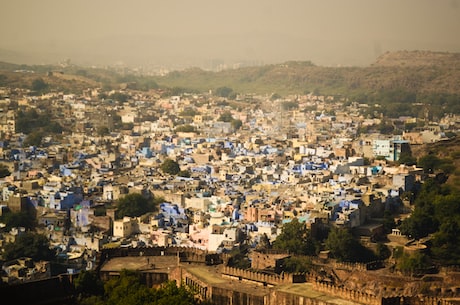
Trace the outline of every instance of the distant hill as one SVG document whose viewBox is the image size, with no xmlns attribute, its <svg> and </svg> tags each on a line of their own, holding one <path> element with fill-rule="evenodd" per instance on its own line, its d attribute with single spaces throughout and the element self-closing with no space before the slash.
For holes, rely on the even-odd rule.
<svg viewBox="0 0 460 305">
<path fill-rule="evenodd" d="M 22 88 L 31 89 L 34 81 L 41 78 L 45 83 L 49 85 L 49 91 L 56 91 L 68 93 L 73 92 L 80 92 L 85 89 L 91 88 L 100 87 L 100 83 L 92 79 L 77 75 L 64 74 L 59 71 L 51 71 L 48 73 L 40 73 L 32 72 L 32 70 L 26 70 L 20 69 L 15 72 L 7 71 L 0 71 L 0 87 Z"/>
<path fill-rule="evenodd" d="M 363 94 L 368 95 L 376 92 L 391 91 L 401 91 L 416 94 L 441 94 L 460 95 L 460 53 L 456 53 L 421 51 L 400 51 L 385 53 L 376 59 L 375 63 L 367 67 L 329 67 L 317 66 L 310 62 L 291 61 L 286 63 L 235 69 L 218 72 L 211 72 L 196 68 L 180 71 L 175 71 L 163 76 L 128 76 L 124 70 L 122 75 L 111 69 L 98 69 L 73 66 L 67 67 L 14 65 L 0 62 L 0 76 L 17 69 L 33 70 L 44 75 L 47 71 L 60 70 L 66 75 L 77 75 L 81 78 L 71 80 L 76 84 L 87 85 L 115 85 L 122 82 L 155 83 L 162 87 L 177 87 L 201 92 L 216 89 L 220 87 L 228 87 L 239 93 L 249 93 L 264 94 L 277 93 L 281 95 L 298 94 L 313 92 L 330 95 L 354 95 Z M 22 78 L 15 78 L 9 73 L 7 81 L 0 79 L 0 86 L 7 85 L 21 85 Z M 59 82 L 57 88 L 72 86 L 70 82 L 66 84 L 61 77 L 47 80 Z"/>
<path fill-rule="evenodd" d="M 66 67 L 49 65 L 22 65 L 0 62 L 0 87 L 25 88 L 30 89 L 34 80 L 41 78 L 44 82 L 48 84 L 51 91 L 76 92 L 80 92 L 80 90 L 91 88 L 101 87 L 105 84 L 110 85 L 114 85 L 118 84 L 119 75 L 110 70 L 70 66 Z"/>
<path fill-rule="evenodd" d="M 452 68 L 454 64 L 454 68 L 458 69 L 460 64 L 460 53 L 439 52 L 425 51 L 398 51 L 394 52 L 387 52 L 377 58 L 375 62 L 372 66 L 407 66 L 411 67 L 420 66 L 443 67 L 447 67 Z"/>
<path fill-rule="evenodd" d="M 379 57 L 374 64 L 368 67 L 320 67 L 308 62 L 289 62 L 258 67 L 249 67 L 212 73 L 197 69 L 171 73 L 165 76 L 156 78 L 156 83 L 169 87 L 182 87 L 203 90 L 214 89 L 221 86 L 227 86 L 240 93 L 259 93 L 298 94 L 315 91 L 325 94 L 349 94 L 385 90 L 402 90 L 415 93 L 437 93 L 460 94 L 460 53 L 446 53 L 422 51 L 403 51 L 386 53 Z"/>
</svg>

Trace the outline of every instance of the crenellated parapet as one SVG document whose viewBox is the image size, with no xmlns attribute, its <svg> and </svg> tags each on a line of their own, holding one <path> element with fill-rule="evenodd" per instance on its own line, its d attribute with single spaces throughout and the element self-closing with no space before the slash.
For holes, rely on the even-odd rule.
<svg viewBox="0 0 460 305">
<path fill-rule="evenodd" d="M 333 285 L 328 283 L 315 281 L 313 284 L 314 289 L 332 295 L 345 299 L 364 304 L 373 305 L 382 305 L 382 297 L 374 295 L 368 293 L 346 288 L 347 287 Z"/>
<path fill-rule="evenodd" d="M 250 282 L 258 284 L 265 286 L 274 286 L 282 284 L 306 282 L 306 274 L 292 274 L 288 273 L 276 274 L 270 274 L 243 269 L 236 268 L 227 266 L 224 266 L 221 272 L 223 277 L 225 277 L 245 282 Z"/>
<path fill-rule="evenodd" d="M 367 264 L 350 262 L 342 262 L 334 261 L 336 262 L 332 262 L 331 266 L 335 269 L 342 269 L 352 271 L 365 271 L 368 269 Z"/>
<path fill-rule="evenodd" d="M 425 296 L 395 296 L 393 297 L 387 297 L 382 299 L 382 305 L 438 305 L 454 305 L 458 303 L 447 300 L 435 297 Z"/>
<path fill-rule="evenodd" d="M 125 248 L 119 248 L 103 249 L 100 253 L 98 259 L 100 264 L 109 259 L 114 257 L 139 256 L 176 256 L 179 262 L 194 263 L 200 263 L 208 265 L 215 265 L 223 263 L 222 256 L 216 253 L 211 253 L 205 250 L 191 247 L 182 247 L 178 246 L 166 247 L 159 247 L 147 247 Z"/>
</svg>

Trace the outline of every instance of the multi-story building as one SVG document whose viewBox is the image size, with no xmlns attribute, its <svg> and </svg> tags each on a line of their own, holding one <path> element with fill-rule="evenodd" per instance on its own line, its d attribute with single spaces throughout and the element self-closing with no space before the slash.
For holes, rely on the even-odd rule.
<svg viewBox="0 0 460 305">
<path fill-rule="evenodd" d="M 402 153 L 409 152 L 410 150 L 410 145 L 409 141 L 405 140 L 385 139 L 383 140 L 373 140 L 372 149 L 374 157 L 383 157 L 389 161 L 398 161 Z"/>
</svg>

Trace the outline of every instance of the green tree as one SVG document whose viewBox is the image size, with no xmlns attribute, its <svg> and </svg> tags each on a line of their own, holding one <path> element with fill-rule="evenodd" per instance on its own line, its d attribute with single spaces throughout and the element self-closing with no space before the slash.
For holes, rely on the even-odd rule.
<svg viewBox="0 0 460 305">
<path fill-rule="evenodd" d="M 435 222 L 440 225 L 433 229 L 434 233 L 431 242 L 430 248 L 433 259 L 434 259 L 441 264 L 460 264 L 460 236 L 458 233 L 460 229 L 460 194 L 456 192 L 446 194 L 438 194 L 433 201 Z"/>
<path fill-rule="evenodd" d="M 439 201 L 439 196 L 444 196 L 441 194 L 443 190 L 440 183 L 435 179 L 431 178 L 425 180 L 419 193 L 415 195 L 414 206 L 414 210 L 410 216 L 403 220 L 399 228 L 402 234 L 406 235 L 412 238 L 419 239 L 437 231 L 439 227 L 439 220 L 435 213 L 435 201 Z"/>
<path fill-rule="evenodd" d="M 221 87 L 219 87 L 215 90 L 215 94 L 216 96 L 225 97 L 225 98 L 230 96 L 229 95 L 233 92 L 233 89 L 225 86 Z"/>
<path fill-rule="evenodd" d="M 304 223 L 299 222 L 297 218 L 293 218 L 292 221 L 284 224 L 281 232 L 273 243 L 273 248 L 287 251 L 293 254 L 310 255 L 314 255 L 316 252 L 316 246 L 315 242 L 306 228 Z"/>
<path fill-rule="evenodd" d="M 119 277 L 115 278 L 112 278 L 104 284 L 105 305 L 122 305 L 126 304 L 135 305 L 142 305 L 152 303 L 152 295 L 147 287 L 141 283 L 141 276 L 139 272 L 126 270 L 122 270 Z"/>
<path fill-rule="evenodd" d="M 181 177 L 190 178 L 191 174 L 189 170 L 181 170 L 177 175 Z"/>
<path fill-rule="evenodd" d="M 34 229 L 36 226 L 36 221 L 35 217 L 33 213 L 23 212 L 8 212 L 0 216 L 0 221 L 4 223 L 6 225 L 5 229 L 10 230 L 15 227 L 23 227 L 27 229 L 28 230 Z"/>
<path fill-rule="evenodd" d="M 411 255 L 403 253 L 401 257 L 397 260 L 397 268 L 402 272 L 409 275 L 413 275 L 415 273 L 419 273 L 423 272 L 427 268 L 432 266 L 431 260 L 428 255 L 423 253 L 417 252 Z"/>
<path fill-rule="evenodd" d="M 31 132 L 26 136 L 26 137 L 23 143 L 24 146 L 40 146 L 44 135 L 42 131 L 40 130 L 36 130 Z"/>
<path fill-rule="evenodd" d="M 175 161 L 169 158 L 168 158 L 164 160 L 160 167 L 163 172 L 172 175 L 176 175 L 180 172 L 180 168 L 179 164 Z"/>
<path fill-rule="evenodd" d="M 454 171 L 455 167 L 451 158 L 439 158 L 433 154 L 428 154 L 428 155 L 421 157 L 418 161 L 419 166 L 421 166 L 426 173 L 442 172 L 448 174 Z"/>
<path fill-rule="evenodd" d="M 99 278 L 98 274 L 94 271 L 90 271 L 82 270 L 78 275 L 73 281 L 76 292 L 82 297 L 87 297 L 92 295 L 95 296 L 100 295 L 102 296 L 104 292 L 104 284 Z"/>
<path fill-rule="evenodd" d="M 97 128 L 97 132 L 98 136 L 104 136 L 110 134 L 110 131 L 108 127 L 106 126 L 101 126 Z"/>
<path fill-rule="evenodd" d="M 262 251 L 264 251 L 272 248 L 272 245 L 269 238 L 268 237 L 266 233 L 262 234 L 264 235 L 260 235 L 259 240 L 256 246 L 255 250 Z"/>
<path fill-rule="evenodd" d="M 281 97 L 282 96 L 277 93 L 273 93 L 270 98 L 271 101 L 274 101 L 281 98 Z"/>
<path fill-rule="evenodd" d="M 190 125 L 181 125 L 175 128 L 175 132 L 196 132 L 196 128 L 194 126 Z"/>
<path fill-rule="evenodd" d="M 245 244 L 244 244 L 237 247 L 233 248 L 229 254 L 229 258 L 228 263 L 229 266 L 241 269 L 248 269 L 251 267 L 251 263 L 248 256 L 249 251 L 249 247 Z"/>
<path fill-rule="evenodd" d="M 104 305 L 142 305 L 146 304 L 159 305 L 167 305 L 171 304 L 180 305 L 194 305 L 205 304 L 201 301 L 196 297 L 194 292 L 186 286 L 182 285 L 178 286 L 175 281 L 167 281 L 157 288 L 149 288 L 142 283 L 142 278 L 139 272 L 127 270 L 122 270 L 119 277 L 111 279 L 104 284 Z"/>
<path fill-rule="evenodd" d="M 22 257 L 29 257 L 35 261 L 46 260 L 52 260 L 55 256 L 55 252 L 50 248 L 49 241 L 47 237 L 41 234 L 30 232 L 25 232 L 25 233 L 18 235 L 15 241 L 11 243 L 7 243 L 4 247 L 3 259 L 10 260 Z"/>
<path fill-rule="evenodd" d="M 0 86 L 6 86 L 8 78 L 6 75 L 2 74 L 0 74 Z"/>
<path fill-rule="evenodd" d="M 186 108 L 178 115 L 188 117 L 192 117 L 198 114 L 198 112 L 194 109 L 189 107 L 187 108 Z"/>
<path fill-rule="evenodd" d="M 16 118 L 16 128 L 17 132 L 21 132 L 27 134 L 39 127 L 41 123 L 40 116 L 36 110 L 37 109 L 31 109 L 26 111 L 18 110 Z"/>
<path fill-rule="evenodd" d="M 384 212 L 383 221 L 383 227 L 386 234 L 387 232 L 387 234 L 392 232 L 392 229 L 396 227 L 396 223 L 395 222 L 394 217 L 390 211 L 389 210 L 385 210 Z"/>
<path fill-rule="evenodd" d="M 405 164 L 409 166 L 415 165 L 417 164 L 417 160 L 412 154 L 412 152 L 409 145 L 409 149 L 408 150 L 404 150 L 400 155 L 398 161 L 399 164 Z"/>
<path fill-rule="evenodd" d="M 280 268 L 282 271 L 290 273 L 305 273 L 310 271 L 312 266 L 311 258 L 307 256 L 291 256 L 285 259 L 284 259 Z"/>
<path fill-rule="evenodd" d="M 31 89 L 34 91 L 38 92 L 36 93 L 41 93 L 45 91 L 49 86 L 42 78 L 38 78 L 34 80 L 33 80 Z"/>
<path fill-rule="evenodd" d="M 9 169 L 9 167 L 4 164 L 0 164 L 0 178 L 3 178 L 9 176 L 11 173 Z"/>
<path fill-rule="evenodd" d="M 395 129 L 393 125 L 389 122 L 382 121 L 379 125 L 378 127 L 381 134 L 392 134 L 394 130 Z"/>
<path fill-rule="evenodd" d="M 44 126 L 44 131 L 49 133 L 56 134 L 61 134 L 63 130 L 63 128 L 58 122 L 54 121 L 50 121 L 49 123 Z"/>
<path fill-rule="evenodd" d="M 138 217 L 145 214 L 149 212 L 154 212 L 157 208 L 157 204 L 158 204 L 157 200 L 151 199 L 144 196 L 138 193 L 130 193 L 118 199 L 116 206 L 117 208 L 117 218 L 123 218 L 124 216 L 133 217 Z"/>
<path fill-rule="evenodd" d="M 388 259 L 391 255 L 391 251 L 388 246 L 382 243 L 378 243 L 376 249 L 375 254 L 377 259 L 380 260 L 384 260 Z"/>
<path fill-rule="evenodd" d="M 358 240 L 354 238 L 350 231 L 348 229 L 334 228 L 329 232 L 327 239 L 325 241 L 325 247 L 329 250 L 333 257 L 341 261 L 352 262 L 366 262 L 370 261 L 375 260 L 376 257 L 372 251 L 364 247 Z"/>
<path fill-rule="evenodd" d="M 242 125 L 242 121 L 238 119 L 235 119 L 231 121 L 232 128 L 235 130 L 239 130 L 240 129 Z"/>
<path fill-rule="evenodd" d="M 230 111 L 226 111 L 222 113 L 218 119 L 218 121 L 225 122 L 232 122 L 234 120 L 233 116 Z"/>
<path fill-rule="evenodd" d="M 205 304 L 205 302 L 200 301 L 195 295 L 197 293 L 187 286 L 183 285 L 178 286 L 175 281 L 167 281 L 159 288 L 154 290 L 153 297 L 154 301 L 153 304 L 158 305 L 167 305 L 171 304 L 182 305 L 192 305 Z"/>
<path fill-rule="evenodd" d="M 282 109 L 285 110 L 289 110 L 298 109 L 298 103 L 295 101 L 286 101 L 282 103 Z"/>
<path fill-rule="evenodd" d="M 441 163 L 441 161 L 438 157 L 433 154 L 429 154 L 419 158 L 418 163 L 419 166 L 423 168 L 425 172 L 430 173 L 435 172 L 438 168 Z"/>
<path fill-rule="evenodd" d="M 114 92 L 108 96 L 109 98 L 122 103 L 127 102 L 129 100 L 130 96 L 124 93 L 118 92 Z"/>
<path fill-rule="evenodd" d="M 460 236 L 458 233 L 460 229 L 460 217 L 458 214 L 454 217 L 451 217 L 444 219 L 440 226 L 439 230 L 434 234 L 431 243 L 430 251 L 433 257 L 433 259 L 442 264 L 447 265 L 456 265 L 460 264 Z"/>
</svg>

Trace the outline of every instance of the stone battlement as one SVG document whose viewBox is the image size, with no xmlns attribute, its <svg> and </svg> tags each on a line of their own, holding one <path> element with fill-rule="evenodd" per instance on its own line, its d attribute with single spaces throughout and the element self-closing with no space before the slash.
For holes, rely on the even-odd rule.
<svg viewBox="0 0 460 305">
<path fill-rule="evenodd" d="M 382 305 L 382 299 L 380 296 L 372 295 L 367 293 L 349 289 L 345 287 L 341 287 L 321 282 L 314 282 L 313 285 L 314 289 L 323 292 L 345 299 L 364 304 L 373 305 Z"/>
<path fill-rule="evenodd" d="M 295 283 L 306 282 L 306 274 L 297 274 L 283 273 L 279 275 L 277 274 L 269 274 L 258 272 L 248 270 L 225 266 L 221 272 L 223 277 L 249 282 L 251 282 L 266 286 L 273 286 L 283 284 Z"/>
</svg>

